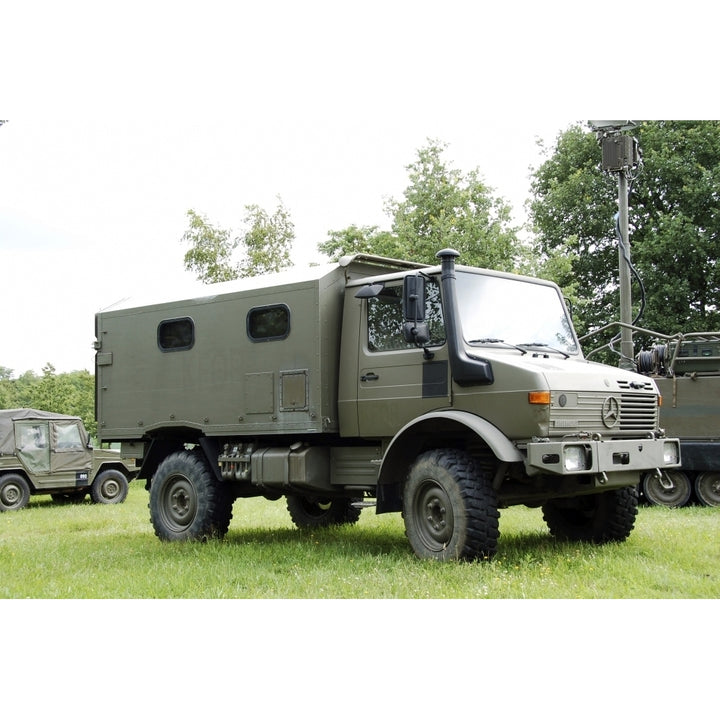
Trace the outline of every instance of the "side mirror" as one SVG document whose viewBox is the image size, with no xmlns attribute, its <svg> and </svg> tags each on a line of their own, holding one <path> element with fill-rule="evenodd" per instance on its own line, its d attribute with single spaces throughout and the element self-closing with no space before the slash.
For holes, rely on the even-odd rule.
<svg viewBox="0 0 720 720">
<path fill-rule="evenodd" d="M 425 319 L 425 279 L 421 274 L 405 276 L 403 290 L 403 335 L 406 342 L 418 345 L 423 345 L 429 342 L 429 329 Z"/>
</svg>

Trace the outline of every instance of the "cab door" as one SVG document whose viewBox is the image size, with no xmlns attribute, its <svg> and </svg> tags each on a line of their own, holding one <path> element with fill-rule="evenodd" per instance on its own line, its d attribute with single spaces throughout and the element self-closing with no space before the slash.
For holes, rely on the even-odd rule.
<svg viewBox="0 0 720 720">
<path fill-rule="evenodd" d="M 430 342 L 425 350 L 407 342 L 403 337 L 402 280 L 386 282 L 380 293 L 364 300 L 360 330 L 357 384 L 357 406 L 359 435 L 366 437 L 391 437 L 410 420 L 432 410 L 448 406 L 450 401 L 449 363 L 445 337 L 439 286 L 433 282 L 428 282 L 426 297 L 426 315 L 430 329 Z"/>
</svg>

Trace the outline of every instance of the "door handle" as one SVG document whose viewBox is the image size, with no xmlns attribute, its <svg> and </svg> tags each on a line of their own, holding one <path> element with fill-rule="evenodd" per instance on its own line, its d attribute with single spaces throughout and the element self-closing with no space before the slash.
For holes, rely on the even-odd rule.
<svg viewBox="0 0 720 720">
<path fill-rule="evenodd" d="M 379 376 L 375 373 L 374 372 L 370 372 L 370 373 L 361 376 L 361 378 L 360 378 L 362 382 L 370 381 L 374 381 L 379 379 Z"/>
</svg>

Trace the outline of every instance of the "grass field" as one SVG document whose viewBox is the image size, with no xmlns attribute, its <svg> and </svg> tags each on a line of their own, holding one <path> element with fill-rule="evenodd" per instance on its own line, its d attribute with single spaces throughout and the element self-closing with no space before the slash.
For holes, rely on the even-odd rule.
<svg viewBox="0 0 720 720">
<path fill-rule="evenodd" d="M 714 665 L 699 659 L 719 639 L 712 598 L 720 597 L 720 509 L 693 507 L 679 509 L 643 508 L 628 542 L 604 546 L 558 543 L 550 537 L 538 509 L 512 508 L 502 512 L 499 552 L 491 563 L 420 562 L 410 551 L 399 515 L 377 516 L 367 508 L 356 526 L 300 532 L 291 523 L 283 501 L 237 500 L 227 538 L 205 543 L 162 543 L 153 535 L 144 485 L 132 482 L 127 501 L 120 505 L 58 505 L 45 497 L 34 497 L 26 510 L 0 514 L 0 595 L 4 621 L 0 670 L 8 697 L 3 705 L 8 717 L 46 718 L 66 709 L 76 718 L 154 716 L 203 717 L 261 709 L 263 717 L 283 717 L 311 707 L 314 718 L 362 719 L 372 712 L 398 717 L 488 712 L 524 717 L 549 711 L 559 719 L 622 717 L 704 717 L 715 674 Z M 633 602 L 637 599 L 683 599 L 687 602 Z M 671 689 L 659 684 L 669 673 Z M 582 599 L 626 599 L 588 603 Z"/>
<path fill-rule="evenodd" d="M 557 542 L 549 535 L 539 510 L 516 507 L 501 511 L 499 552 L 492 562 L 468 563 L 419 561 L 411 552 L 399 514 L 376 516 L 373 509 L 366 509 L 355 526 L 301 532 L 292 525 L 283 500 L 272 502 L 260 499 L 237 500 L 227 538 L 205 543 L 163 543 L 155 537 L 149 521 L 148 495 L 141 483 L 132 483 L 126 502 L 120 505 L 57 505 L 47 496 L 34 497 L 26 510 L 0 514 L 0 598 L 203 598 L 273 598 L 440 599 L 707 598 L 720 598 L 720 509 L 700 507 L 673 509 L 643 506 L 628 542 L 601 546 Z"/>
</svg>

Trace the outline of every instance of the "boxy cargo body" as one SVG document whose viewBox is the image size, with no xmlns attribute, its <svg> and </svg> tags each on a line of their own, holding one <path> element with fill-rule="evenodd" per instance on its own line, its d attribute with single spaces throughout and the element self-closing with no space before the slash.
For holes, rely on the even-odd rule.
<svg viewBox="0 0 720 720">
<path fill-rule="evenodd" d="M 274 283 L 266 277 L 209 287 L 207 297 L 108 311 L 97 317 L 97 412 L 100 436 L 106 441 L 138 439 L 157 434 L 186 433 L 193 440 L 199 432 L 206 436 L 303 434 L 338 431 L 337 398 L 340 321 L 345 278 L 339 267 L 278 274 Z"/>
<path fill-rule="evenodd" d="M 122 443 L 122 454 L 136 459 L 150 491 L 151 520 L 160 539 L 188 539 L 226 533 L 236 498 L 261 495 L 273 500 L 285 496 L 292 519 L 300 527 L 357 521 L 362 506 L 375 504 L 378 513 L 402 511 L 409 541 L 417 556 L 437 559 L 491 557 L 497 546 L 499 508 L 517 503 L 541 507 L 551 531 L 557 536 L 599 542 L 624 539 L 632 529 L 637 509 L 636 487 L 641 474 L 679 465 L 679 445 L 658 429 L 658 389 L 650 378 L 584 360 L 572 324 L 556 284 L 454 264 L 457 252 L 445 250 L 438 267 L 369 256 L 346 257 L 337 264 L 207 287 L 202 297 L 110 309 L 96 315 L 96 399 L 99 437 Z"/>
</svg>

